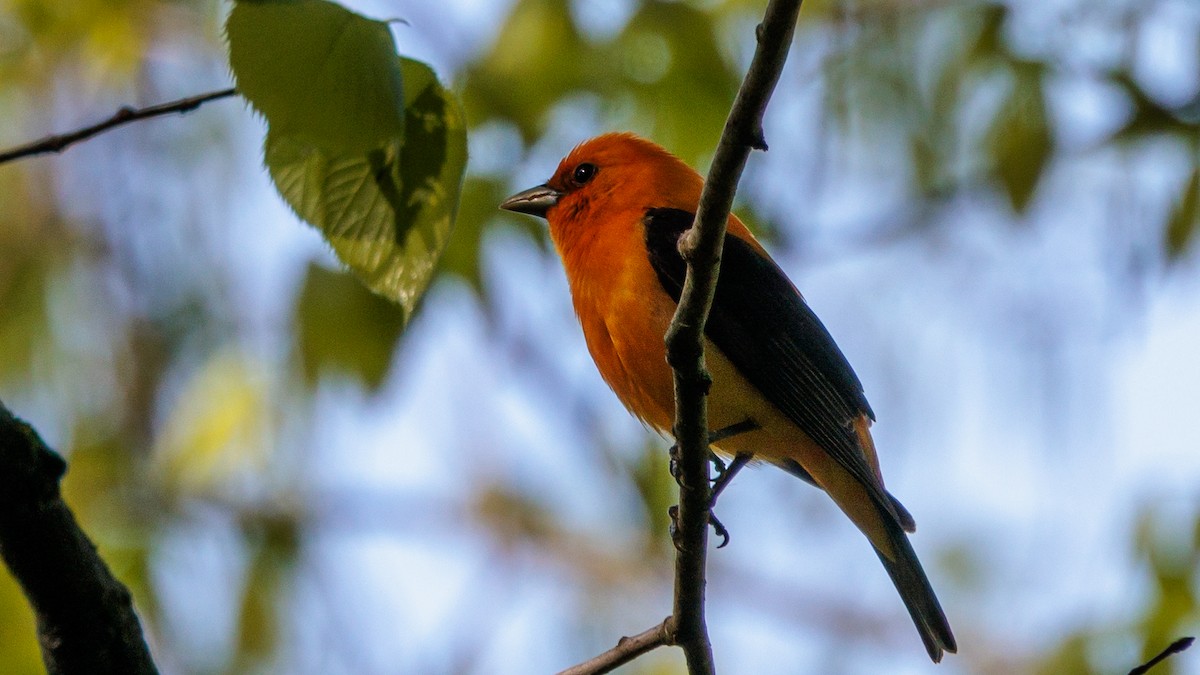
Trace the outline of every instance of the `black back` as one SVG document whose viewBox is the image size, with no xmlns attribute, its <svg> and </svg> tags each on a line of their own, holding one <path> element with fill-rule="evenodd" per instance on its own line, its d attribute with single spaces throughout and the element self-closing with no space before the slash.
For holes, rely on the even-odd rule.
<svg viewBox="0 0 1200 675">
<path fill-rule="evenodd" d="M 896 514 L 867 463 L 852 424 L 861 413 L 875 419 L 860 381 L 829 333 L 779 267 L 740 238 L 726 236 L 714 301 L 705 330 L 707 336 L 746 378 L 801 429 L 862 483 L 885 510 Z M 677 248 L 679 236 L 691 226 L 694 214 L 675 209 L 649 209 L 644 219 L 646 244 L 650 262 L 665 291 L 678 303 L 687 267 Z"/>
</svg>

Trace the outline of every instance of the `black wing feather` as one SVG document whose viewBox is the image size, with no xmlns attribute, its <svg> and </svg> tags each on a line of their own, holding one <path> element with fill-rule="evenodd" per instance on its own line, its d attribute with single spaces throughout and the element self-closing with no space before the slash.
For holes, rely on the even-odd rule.
<svg viewBox="0 0 1200 675">
<path fill-rule="evenodd" d="M 829 333 L 779 267 L 738 237 L 725 238 L 721 270 L 705 334 L 755 387 L 864 485 L 880 505 L 895 516 L 892 505 L 863 456 L 852 422 L 863 412 L 874 419 L 860 381 Z M 647 249 L 651 264 L 666 292 L 678 303 L 686 272 L 686 264 L 678 252 L 678 237 L 692 225 L 693 214 L 677 209 L 648 209 L 644 222 Z"/>
<path fill-rule="evenodd" d="M 874 418 L 860 382 L 833 339 L 778 266 L 739 238 L 726 237 L 715 295 L 705 334 L 749 381 L 767 396 L 782 412 L 864 485 L 881 510 L 893 517 L 883 523 L 894 550 L 894 560 L 876 550 L 909 611 L 933 662 L 939 662 L 944 651 L 957 651 L 954 636 L 904 531 L 914 529 L 912 517 L 880 484 L 865 459 L 852 423 L 862 413 Z M 649 209 L 644 220 L 646 243 L 650 262 L 666 292 L 678 303 L 687 266 L 677 250 L 679 236 L 691 226 L 694 214 L 674 209 Z M 813 476 L 795 461 L 787 460 L 780 466 L 814 485 Z"/>
</svg>

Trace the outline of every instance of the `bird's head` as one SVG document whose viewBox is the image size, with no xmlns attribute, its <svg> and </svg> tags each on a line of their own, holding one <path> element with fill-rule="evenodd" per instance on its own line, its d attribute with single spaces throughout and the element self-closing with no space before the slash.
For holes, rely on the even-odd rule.
<svg viewBox="0 0 1200 675">
<path fill-rule="evenodd" d="M 546 183 L 515 194 L 500 204 L 501 209 L 547 218 L 553 230 L 561 228 L 573 229 L 575 224 L 599 224 L 632 212 L 638 221 L 649 208 L 676 208 L 695 212 L 703 185 L 702 178 L 689 166 L 657 144 L 630 133 L 609 133 L 585 141 L 572 150 L 560 163 L 554 174 Z"/>
</svg>

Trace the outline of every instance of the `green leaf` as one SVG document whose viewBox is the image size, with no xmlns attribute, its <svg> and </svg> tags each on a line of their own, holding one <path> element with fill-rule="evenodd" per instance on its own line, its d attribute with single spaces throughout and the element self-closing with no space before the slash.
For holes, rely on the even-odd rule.
<svg viewBox="0 0 1200 675">
<path fill-rule="evenodd" d="M 997 175 L 1006 192 L 1015 211 L 1023 212 L 1031 201 L 1041 177 L 1053 153 L 1053 139 L 1049 123 L 1042 79 L 1042 69 L 1037 63 L 1014 63 L 1016 77 L 1012 92 L 997 117 L 988 137 L 988 148 Z"/>
<path fill-rule="evenodd" d="M 377 390 L 388 373 L 396 343 L 404 326 L 404 313 L 393 304 L 369 292 L 351 276 L 311 264 L 295 308 L 295 322 L 304 374 L 311 385 L 322 372 L 330 369 L 354 374 L 371 390 Z"/>
<path fill-rule="evenodd" d="M 240 90 L 267 119 L 268 130 L 264 148 L 265 163 L 280 194 L 300 217 L 321 231 L 339 257 L 371 290 L 400 304 L 410 318 L 424 292 L 448 240 L 458 204 L 466 158 L 466 131 L 460 106 L 425 64 L 398 56 L 386 23 L 367 19 L 324 0 L 242 0 L 236 4 L 227 25 L 231 61 Z"/>
<path fill-rule="evenodd" d="M 1200 220 L 1200 165 L 1192 170 L 1193 171 L 1173 209 L 1167 223 L 1164 245 L 1168 259 L 1176 260 L 1184 253 L 1195 236 Z"/>
<path fill-rule="evenodd" d="M 401 71 L 395 65 L 396 48 L 387 24 L 364 17 L 325 0 L 241 0 L 235 4 L 226 25 L 231 65 L 239 91 L 268 121 L 272 132 L 333 152 L 365 152 L 401 135 L 404 128 L 404 89 Z"/>
<path fill-rule="evenodd" d="M 265 151 L 266 163 L 278 190 L 299 216 L 322 231 L 340 258 L 371 290 L 399 303 L 410 317 L 428 284 L 439 257 L 447 243 L 456 212 L 466 160 L 466 133 L 459 105 L 437 81 L 429 67 L 412 59 L 399 59 L 407 83 L 404 139 L 397 138 L 363 154 L 333 154 L 289 135 L 268 131 Z"/>
</svg>

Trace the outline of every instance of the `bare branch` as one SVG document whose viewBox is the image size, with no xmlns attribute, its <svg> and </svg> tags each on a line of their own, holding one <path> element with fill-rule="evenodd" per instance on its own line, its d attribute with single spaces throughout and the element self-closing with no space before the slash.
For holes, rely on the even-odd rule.
<svg viewBox="0 0 1200 675">
<path fill-rule="evenodd" d="M 59 482 L 67 467 L 62 459 L 45 445 L 33 428 L 13 416 L 0 402 L 0 555 L 22 588 L 36 614 L 42 656 L 48 672 L 53 675 L 112 673 L 143 675 L 157 673 L 126 587 L 115 579 L 60 497 Z"/>
<path fill-rule="evenodd" d="M 710 501 L 706 396 L 711 382 L 704 360 L 704 328 L 713 299 L 728 216 L 738 182 L 751 148 L 767 149 L 761 124 L 765 109 L 786 60 L 802 0 L 771 0 L 757 32 L 758 46 L 725 125 L 705 185 L 693 228 L 680 239 L 680 251 L 687 263 L 687 274 L 680 301 L 666 338 L 669 361 L 675 372 L 676 412 L 674 434 L 677 440 L 680 493 L 678 516 L 675 597 L 676 641 L 684 650 L 692 675 L 715 673 L 704 614 L 705 570 Z"/>
<path fill-rule="evenodd" d="M 1191 647 L 1194 641 L 1194 637 L 1184 637 L 1175 641 L 1161 652 L 1157 655 L 1145 663 L 1131 670 L 1128 675 L 1143 675 L 1159 663 L 1173 655 L 1181 652 Z"/>
<path fill-rule="evenodd" d="M 597 675 L 609 672 L 661 646 L 671 645 L 672 636 L 675 632 L 673 617 L 668 617 L 660 624 L 632 637 L 622 637 L 615 647 L 587 661 L 561 671 L 558 675 Z"/>
<path fill-rule="evenodd" d="M 70 132 L 46 137 L 40 140 L 0 152 L 0 164 L 36 155 L 61 152 L 71 145 L 112 129 L 134 121 L 175 113 L 187 113 L 210 101 L 235 96 L 237 91 L 233 88 L 229 88 L 142 108 L 122 107 L 109 118 L 99 123 Z"/>
</svg>

